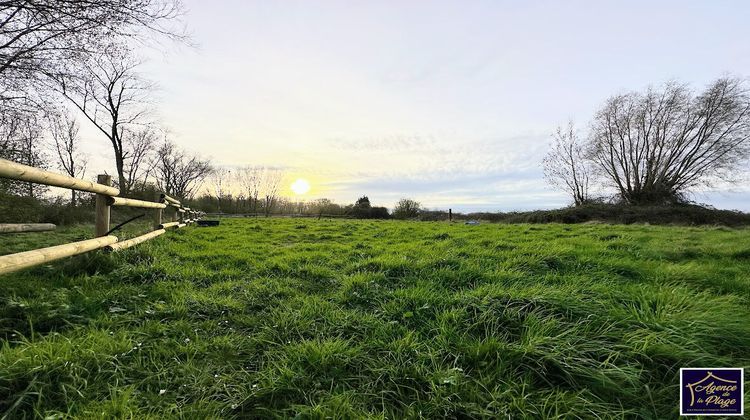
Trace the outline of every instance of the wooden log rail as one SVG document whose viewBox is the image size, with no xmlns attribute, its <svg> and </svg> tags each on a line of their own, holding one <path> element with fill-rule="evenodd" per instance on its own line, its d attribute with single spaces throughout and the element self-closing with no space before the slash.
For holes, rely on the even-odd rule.
<svg viewBox="0 0 750 420">
<path fill-rule="evenodd" d="M 34 250 L 17 253 L 8 255 L 0 256 L 0 274 L 4 274 L 68 257 L 99 249 L 117 242 L 118 238 L 114 236 L 106 236 L 97 238 Z"/>
<path fill-rule="evenodd" d="M 111 185 L 112 177 L 108 175 L 98 175 L 96 183 L 32 167 L 0 158 L 0 177 L 14 180 L 34 183 L 92 193 L 96 194 L 95 229 L 96 238 L 77 242 L 0 256 L 0 275 L 45 263 L 103 248 L 114 251 L 131 247 L 164 234 L 168 228 L 183 228 L 201 218 L 205 213 L 196 211 L 182 205 L 180 201 L 163 193 L 157 194 L 155 202 L 119 197 L 120 191 Z M 155 230 L 140 236 L 119 242 L 116 236 L 108 235 L 110 227 L 110 213 L 112 207 L 134 207 L 154 210 L 153 223 Z M 40 224 L 0 224 L 0 233 L 29 232 L 40 232 L 54 230 L 55 224 L 42 223 Z M 162 221 L 163 211 L 168 205 L 175 208 L 173 221 L 166 223 Z"/>
<path fill-rule="evenodd" d="M 160 196 L 161 197 L 159 201 L 169 203 L 170 205 L 179 206 L 181 205 L 180 201 L 177 200 L 167 195 L 162 193 Z"/>
<path fill-rule="evenodd" d="M 108 202 L 108 206 L 122 206 L 133 207 L 146 208 L 163 209 L 167 207 L 166 204 L 147 201 L 117 197 L 109 197 Z"/>
<path fill-rule="evenodd" d="M 78 179 L 64 175 L 46 171 L 29 166 L 9 161 L 4 159 L 0 159 L 0 178 L 6 178 L 11 179 L 76 190 L 111 196 L 116 196 L 121 192 L 116 188 Z"/>
<path fill-rule="evenodd" d="M 105 250 L 112 251 L 116 251 L 134 246 L 141 243 L 154 238 L 161 235 L 167 231 L 164 229 L 159 229 L 148 233 L 128 240 L 122 241 L 106 246 Z"/>
<path fill-rule="evenodd" d="M 42 232 L 55 230 L 56 225 L 49 223 L 34 223 L 32 224 L 0 224 L 0 233 L 11 233 L 34 232 Z"/>
</svg>

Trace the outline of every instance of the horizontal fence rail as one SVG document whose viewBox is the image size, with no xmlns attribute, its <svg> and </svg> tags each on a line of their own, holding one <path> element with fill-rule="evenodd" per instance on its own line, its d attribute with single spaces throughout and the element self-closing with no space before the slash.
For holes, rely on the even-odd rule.
<svg viewBox="0 0 750 420">
<path fill-rule="evenodd" d="M 115 251 L 128 248 L 154 238 L 163 234 L 167 231 L 163 229 L 158 229 L 143 235 L 128 240 L 122 241 L 109 245 L 105 249 L 111 251 Z"/>
<path fill-rule="evenodd" d="M 31 223 L 27 224 L 0 224 L 0 233 L 10 233 L 33 232 L 39 232 L 52 231 L 56 229 L 56 225 L 49 223 Z"/>
<path fill-rule="evenodd" d="M 165 194 L 161 194 L 161 200 L 159 201 L 165 201 L 171 205 L 180 206 L 181 202 Z"/>
<path fill-rule="evenodd" d="M 129 207 L 148 208 L 163 209 L 167 207 L 166 204 L 140 200 L 117 197 L 109 197 L 108 202 L 109 206 L 124 206 Z"/>
<path fill-rule="evenodd" d="M 4 274 L 41 264 L 80 254 L 105 247 L 116 243 L 118 239 L 116 236 L 106 236 L 97 238 L 55 246 L 8 255 L 0 256 L 0 274 Z"/>
<path fill-rule="evenodd" d="M 180 201 L 162 193 L 158 194 L 155 202 L 129 198 L 119 197 L 120 191 L 111 185 L 111 175 L 99 175 L 96 183 L 40 169 L 6 160 L 0 158 L 0 178 L 34 183 L 88 192 L 96 194 L 95 205 L 95 221 L 94 225 L 96 238 L 82 241 L 0 256 L 0 275 L 91 251 L 104 248 L 110 251 L 115 251 L 131 247 L 164 234 L 167 229 L 185 227 L 200 219 L 205 213 L 183 206 Z M 154 230 L 134 238 L 121 241 L 115 236 L 110 235 L 110 212 L 112 207 L 131 207 L 152 209 L 154 213 L 153 222 Z M 0 224 L 0 233 L 40 232 L 54 230 L 56 225 L 47 223 L 30 224 Z M 173 208 L 165 217 L 167 207 Z"/>
<path fill-rule="evenodd" d="M 4 159 L 0 159 L 0 177 L 14 180 L 23 181 L 64 188 L 112 196 L 117 196 L 120 192 L 117 188 L 98 184 L 93 182 L 79 179 L 56 173 L 50 172 L 29 166 L 9 161 Z"/>
</svg>

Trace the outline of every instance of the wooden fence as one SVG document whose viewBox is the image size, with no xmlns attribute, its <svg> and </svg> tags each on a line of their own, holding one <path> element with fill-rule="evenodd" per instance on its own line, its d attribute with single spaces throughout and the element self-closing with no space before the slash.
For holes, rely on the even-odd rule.
<svg viewBox="0 0 750 420">
<path fill-rule="evenodd" d="M 92 193 L 96 194 L 95 207 L 95 238 L 66 244 L 0 256 L 0 275 L 64 258 L 103 248 L 110 251 L 115 251 L 127 248 L 164 234 L 168 229 L 185 227 L 201 218 L 205 214 L 184 206 L 177 200 L 164 194 L 158 194 L 155 202 L 119 197 L 120 191 L 112 185 L 111 175 L 99 175 L 96 183 L 75 178 L 47 171 L 6 160 L 0 158 L 0 178 L 22 181 Z M 111 208 L 120 206 L 152 209 L 154 230 L 138 237 L 121 241 L 115 236 L 110 235 L 110 218 Z M 55 224 L 0 224 L 0 233 L 37 232 L 55 230 Z M 163 212 L 168 207 L 174 208 L 174 214 L 166 221 Z"/>
</svg>

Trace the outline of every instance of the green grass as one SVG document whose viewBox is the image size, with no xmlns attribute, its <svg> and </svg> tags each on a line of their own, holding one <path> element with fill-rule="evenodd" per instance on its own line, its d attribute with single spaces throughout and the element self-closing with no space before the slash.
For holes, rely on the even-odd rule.
<svg viewBox="0 0 750 420">
<path fill-rule="evenodd" d="M 750 358 L 750 229 L 591 225 L 480 225 L 379 221 L 265 219 L 229 219 L 216 228 L 185 228 L 119 254 L 95 253 L 1 277 L 0 306 L 0 412 L 11 418 L 254 418 L 258 417 L 345 418 L 369 417 L 620 418 L 672 418 L 678 416 L 678 368 L 692 366 L 749 366 Z M 91 228 L 77 227 L 50 233 L 2 236 L 0 254 L 83 238 Z"/>
</svg>

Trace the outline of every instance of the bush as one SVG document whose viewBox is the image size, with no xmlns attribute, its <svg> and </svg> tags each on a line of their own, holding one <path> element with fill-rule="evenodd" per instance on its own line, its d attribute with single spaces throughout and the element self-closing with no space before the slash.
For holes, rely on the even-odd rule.
<svg viewBox="0 0 750 420">
<path fill-rule="evenodd" d="M 80 194 L 78 206 L 72 208 L 69 203 L 61 198 L 46 199 L 42 200 L 36 198 L 12 195 L 0 192 L 0 223 L 52 223 L 58 225 L 66 225 L 80 223 L 94 223 L 94 205 L 93 194 Z M 118 208 L 119 213 L 124 212 Z M 113 211 L 113 220 L 115 220 L 114 213 Z"/>
<path fill-rule="evenodd" d="M 347 214 L 348 216 L 359 219 L 386 219 L 390 217 L 389 213 L 387 208 L 383 207 L 361 207 L 356 205 L 350 207 Z"/>
<path fill-rule="evenodd" d="M 410 219 L 418 217 L 420 213 L 421 205 L 420 203 L 414 200 L 406 198 L 402 198 L 404 199 L 399 200 L 394 209 L 393 213 L 393 217 L 399 219 Z"/>
<path fill-rule="evenodd" d="M 655 206 L 639 206 L 623 204 L 610 204 L 597 203 L 552 210 L 541 210 L 525 212 L 453 214 L 458 219 L 480 219 L 493 222 L 512 223 L 579 223 L 593 221 L 621 224 L 645 223 L 662 225 L 666 224 L 683 225 L 702 225 L 713 224 L 731 226 L 737 226 L 750 225 L 750 214 L 732 210 L 720 210 L 693 204 L 682 204 Z"/>
<path fill-rule="evenodd" d="M 354 205 L 350 205 L 346 207 L 346 215 L 354 218 L 363 219 L 386 219 L 390 217 L 387 208 L 383 207 L 372 207 L 368 197 L 366 196 L 362 196 L 356 201 Z"/>
<path fill-rule="evenodd" d="M 419 221 L 450 221 L 449 213 L 445 211 L 439 210 L 432 210 L 420 209 L 418 216 Z"/>
<path fill-rule="evenodd" d="M 35 198 L 31 197 L 22 197 L 4 193 L 0 193 L 0 222 L 7 223 L 34 223 L 43 222 L 43 206 L 42 202 Z"/>
<path fill-rule="evenodd" d="M 391 216 L 390 215 L 387 208 L 385 207 L 371 207 L 370 212 L 369 218 L 374 219 L 387 219 Z"/>
</svg>

